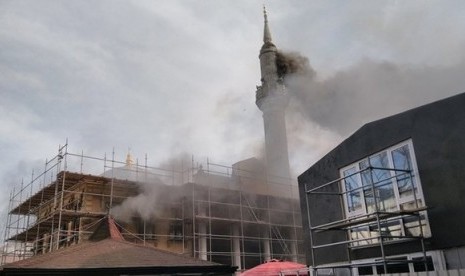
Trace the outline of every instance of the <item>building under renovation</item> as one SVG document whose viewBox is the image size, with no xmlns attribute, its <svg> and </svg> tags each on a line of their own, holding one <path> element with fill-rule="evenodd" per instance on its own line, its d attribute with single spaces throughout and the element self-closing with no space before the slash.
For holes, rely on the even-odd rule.
<svg viewBox="0 0 465 276">
<path fill-rule="evenodd" d="M 303 260 L 303 255 L 300 211 L 297 197 L 297 186 L 266 182 L 266 174 L 244 169 L 260 167 L 257 159 L 244 160 L 228 168 L 207 162 L 206 166 L 187 164 L 184 170 L 168 170 L 151 167 L 132 162 L 130 157 L 124 162 L 103 158 L 97 158 L 69 152 L 67 144 L 60 148 L 59 154 L 46 162 L 44 171 L 14 190 L 11 195 L 2 259 L 2 263 L 12 262 L 77 244 L 88 239 L 100 221 L 109 214 L 113 215 L 125 240 L 144 244 L 210 261 L 237 266 L 241 269 L 249 268 L 270 259 Z M 101 173 L 94 172 L 97 167 L 103 168 Z"/>
<path fill-rule="evenodd" d="M 0 269 L 0 276 L 21 275 L 61 275 L 85 276 L 90 275 L 126 275 L 178 275 L 201 276 L 232 276 L 237 268 L 233 266 L 215 263 L 203 260 L 195 259 L 191 257 L 158 249 L 152 246 L 147 246 L 126 241 L 111 217 L 107 217 L 101 220 L 87 242 L 81 242 L 77 245 L 69 246 L 44 254 L 38 254 L 30 258 L 3 265 Z"/>
</svg>

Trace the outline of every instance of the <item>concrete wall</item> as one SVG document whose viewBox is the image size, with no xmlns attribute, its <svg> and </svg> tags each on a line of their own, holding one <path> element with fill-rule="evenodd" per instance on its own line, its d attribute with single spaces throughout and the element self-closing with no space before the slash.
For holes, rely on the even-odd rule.
<svg viewBox="0 0 465 276">
<path fill-rule="evenodd" d="M 450 270 L 430 271 L 420 272 L 404 273 L 382 274 L 384 276 L 465 276 L 465 271 L 464 269 L 458 270 L 459 269 L 455 270 Z M 319 272 L 318 275 L 322 276 L 329 275 L 343 276 L 347 276 L 351 275 L 347 268 L 346 270 L 335 271 L 334 274 L 324 274 Z M 310 268 L 310 275 L 312 276 L 316 276 L 316 272 L 315 274 Z"/>
</svg>

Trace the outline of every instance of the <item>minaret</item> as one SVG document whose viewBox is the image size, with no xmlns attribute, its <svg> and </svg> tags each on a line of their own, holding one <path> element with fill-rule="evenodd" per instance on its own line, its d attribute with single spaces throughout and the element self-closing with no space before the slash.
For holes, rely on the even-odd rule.
<svg viewBox="0 0 465 276">
<path fill-rule="evenodd" d="M 277 50 L 276 46 L 272 43 L 271 34 L 269 29 L 266 11 L 264 7 L 264 31 L 263 44 L 259 55 L 261 71 L 261 86 L 257 86 L 256 97 L 256 103 L 259 109 L 263 112 L 263 116 L 265 133 L 265 147 L 268 179 L 274 182 L 284 183 L 288 184 L 290 177 L 290 171 L 286 130 L 285 113 L 289 99 L 284 87 L 282 79 L 278 77 L 276 61 Z"/>
</svg>

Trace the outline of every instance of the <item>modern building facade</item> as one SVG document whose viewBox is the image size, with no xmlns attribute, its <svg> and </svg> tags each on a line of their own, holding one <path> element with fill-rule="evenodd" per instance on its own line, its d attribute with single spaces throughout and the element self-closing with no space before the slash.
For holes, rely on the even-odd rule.
<svg viewBox="0 0 465 276">
<path fill-rule="evenodd" d="M 465 206 L 465 169 L 465 94 L 460 94 L 389 117 L 366 124 L 299 176 L 299 184 L 307 261 L 319 273 L 328 273 L 330 268 L 342 273 L 352 272 L 356 275 L 459 269 L 465 269 L 465 222 L 464 218 Z"/>
</svg>

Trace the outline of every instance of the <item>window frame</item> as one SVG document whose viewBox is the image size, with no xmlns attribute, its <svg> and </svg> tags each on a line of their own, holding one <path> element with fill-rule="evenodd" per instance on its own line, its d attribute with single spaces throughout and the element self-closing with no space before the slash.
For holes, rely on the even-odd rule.
<svg viewBox="0 0 465 276">
<path fill-rule="evenodd" d="M 392 184 L 394 195 L 397 210 L 400 210 L 400 206 L 403 204 L 416 201 L 415 199 L 421 201 L 423 206 L 425 203 L 419 174 L 412 140 L 409 139 L 365 157 L 339 169 L 339 173 L 342 180 L 340 182 L 340 186 L 343 196 L 343 200 L 344 210 L 346 218 L 351 218 L 357 216 L 369 214 L 365 196 L 363 183 L 360 170 L 360 164 L 364 161 L 369 161 L 373 157 L 385 152 L 387 156 L 389 168 L 394 168 L 392 153 L 396 150 L 406 146 L 408 147 L 411 165 L 412 174 L 412 187 L 413 191 L 410 195 L 402 197 L 400 195 L 397 177 L 394 170 L 389 170 L 390 180 Z M 350 210 L 349 203 L 347 198 L 349 193 L 346 189 L 346 185 L 344 172 L 354 168 L 356 173 L 348 175 L 353 175 L 356 179 L 358 184 L 357 191 L 359 189 L 360 199 L 362 206 L 356 210 Z"/>
<path fill-rule="evenodd" d="M 352 275 L 356 276 L 367 275 L 381 275 L 377 273 L 376 264 L 373 263 L 380 259 L 378 258 L 370 258 L 366 259 L 353 260 L 351 263 L 356 266 L 352 268 Z M 443 252 L 439 250 L 433 251 L 425 251 L 426 257 L 432 261 L 433 270 L 427 270 L 430 271 L 440 271 L 445 270 L 446 265 L 444 257 Z M 424 256 L 422 252 L 416 252 L 414 253 L 406 254 L 389 256 L 389 258 L 397 258 L 402 257 L 407 258 L 408 261 L 411 261 L 417 258 L 421 258 Z M 359 274 L 358 267 L 362 267 L 366 268 L 370 267 L 373 273 L 371 274 Z M 416 273 L 428 273 L 425 271 L 421 271 L 423 272 L 415 271 L 414 263 L 408 262 L 409 270 L 409 274 Z"/>
</svg>

